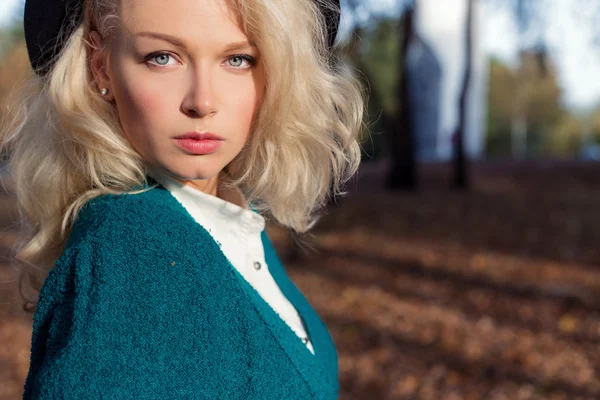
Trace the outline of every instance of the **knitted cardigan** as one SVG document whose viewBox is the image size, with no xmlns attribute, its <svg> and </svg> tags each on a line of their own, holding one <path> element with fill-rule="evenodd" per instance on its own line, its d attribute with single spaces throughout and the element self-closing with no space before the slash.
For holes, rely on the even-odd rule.
<svg viewBox="0 0 600 400">
<path fill-rule="evenodd" d="M 327 328 L 303 295 L 289 278 L 264 230 L 261 234 L 267 264 L 274 279 L 302 318 L 315 350 L 314 356 L 299 337 L 230 263 L 212 237 L 167 190 L 148 176 L 147 181 L 157 185 L 144 193 L 100 196 L 88 201 L 78 215 L 64 250 L 44 281 L 34 316 L 29 370 L 24 386 L 24 399 L 273 399 L 337 399 L 339 389 L 337 351 Z"/>
</svg>

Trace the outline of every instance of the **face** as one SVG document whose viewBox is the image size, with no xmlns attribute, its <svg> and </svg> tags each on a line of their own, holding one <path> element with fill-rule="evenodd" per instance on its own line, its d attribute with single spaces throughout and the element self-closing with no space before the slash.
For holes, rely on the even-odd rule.
<svg viewBox="0 0 600 400">
<path fill-rule="evenodd" d="M 264 74 L 258 51 L 240 29 L 224 0 L 171 0 L 167 3 L 163 0 L 121 0 L 121 24 L 109 46 L 107 56 L 92 55 L 92 67 L 99 86 L 109 88 L 108 100 L 114 100 L 123 131 L 132 145 L 152 167 L 158 167 L 174 177 L 185 180 L 200 179 L 215 179 L 220 171 L 239 154 L 247 140 L 264 91 Z M 214 147 L 191 140 L 175 139 L 189 132 L 209 132 L 221 138 Z M 102 40 L 96 32 L 91 32 L 91 39 L 97 43 Z"/>
</svg>

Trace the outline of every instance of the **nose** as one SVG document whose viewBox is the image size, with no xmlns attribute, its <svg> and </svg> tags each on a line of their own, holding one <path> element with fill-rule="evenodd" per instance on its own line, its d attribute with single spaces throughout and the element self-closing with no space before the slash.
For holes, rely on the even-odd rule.
<svg viewBox="0 0 600 400">
<path fill-rule="evenodd" d="M 211 79 L 211 74 L 208 66 L 204 66 L 203 68 L 201 67 L 191 69 L 191 76 L 189 88 L 183 101 L 181 107 L 183 112 L 187 115 L 193 118 L 203 117 L 217 112 L 215 105 L 215 93 L 213 89 L 214 79 Z"/>
</svg>

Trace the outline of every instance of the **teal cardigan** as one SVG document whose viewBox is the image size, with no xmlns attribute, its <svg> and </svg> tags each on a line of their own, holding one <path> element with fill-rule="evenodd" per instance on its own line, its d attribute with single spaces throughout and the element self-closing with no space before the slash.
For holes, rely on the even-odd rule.
<svg viewBox="0 0 600 400">
<path fill-rule="evenodd" d="M 337 399 L 339 389 L 337 352 L 333 341 L 325 325 L 300 291 L 288 277 L 265 231 L 261 233 L 268 268 L 283 293 L 300 314 L 314 347 L 314 355 L 288 325 L 230 263 L 214 239 L 164 187 L 148 176 L 150 190 L 137 194 L 105 195 L 92 199 L 80 211 L 62 254 L 44 281 L 33 321 L 30 366 L 24 386 L 23 399 L 262 399 Z"/>
</svg>

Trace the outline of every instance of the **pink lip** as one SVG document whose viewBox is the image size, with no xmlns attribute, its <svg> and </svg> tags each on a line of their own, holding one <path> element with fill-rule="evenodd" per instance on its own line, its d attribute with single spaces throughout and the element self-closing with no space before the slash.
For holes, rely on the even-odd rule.
<svg viewBox="0 0 600 400">
<path fill-rule="evenodd" d="M 196 132 L 189 132 L 185 134 L 174 138 L 175 141 L 178 147 L 190 154 L 195 155 L 200 155 L 209 154 L 217 151 L 223 142 L 223 139 L 209 132 L 198 133 Z"/>
<path fill-rule="evenodd" d="M 199 155 L 214 153 L 221 145 L 224 139 L 210 132 L 188 132 L 174 138 L 174 139 L 178 146 L 190 154 Z"/>
<path fill-rule="evenodd" d="M 213 133 L 209 132 L 197 132 L 191 131 L 193 132 L 187 132 L 182 135 L 175 137 L 175 139 L 188 139 L 203 140 L 207 139 L 216 140 L 222 140 L 224 139 L 220 137 Z"/>
</svg>

